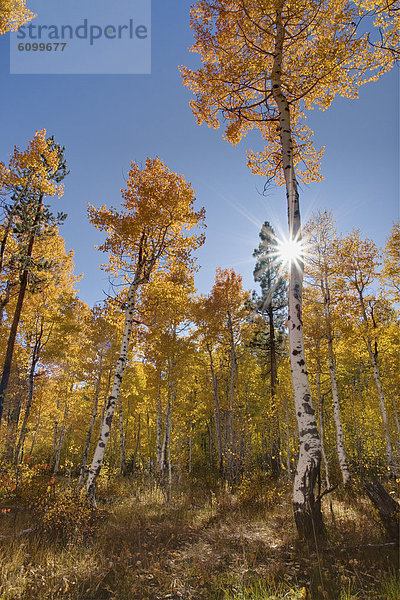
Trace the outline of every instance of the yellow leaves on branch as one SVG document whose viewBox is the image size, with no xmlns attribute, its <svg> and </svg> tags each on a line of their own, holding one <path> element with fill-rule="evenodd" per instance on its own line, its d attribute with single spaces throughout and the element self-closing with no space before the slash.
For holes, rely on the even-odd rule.
<svg viewBox="0 0 400 600">
<path fill-rule="evenodd" d="M 383 280 L 389 289 L 389 293 L 395 302 L 400 302 L 400 220 L 393 227 L 385 247 L 383 258 L 383 268 L 381 276 Z"/>
<path fill-rule="evenodd" d="M 351 98 L 357 97 L 359 86 L 378 77 L 394 64 L 394 55 L 380 44 L 373 46 L 370 42 L 374 27 L 384 32 L 385 39 L 394 35 L 397 11 L 383 9 L 383 0 L 367 0 L 356 3 L 342 0 L 200 0 L 194 4 L 191 13 L 191 25 L 196 40 L 191 50 L 200 54 L 203 66 L 196 70 L 180 67 L 184 84 L 190 88 L 196 97 L 190 104 L 199 124 L 204 123 L 218 129 L 221 116 L 226 123 L 225 138 L 235 145 L 253 128 L 259 129 L 266 144 L 265 151 L 257 154 L 249 151 L 249 166 L 254 172 L 274 179 L 279 184 L 283 183 L 279 122 L 279 111 L 272 92 L 273 67 L 280 45 L 278 38 L 278 23 L 283 23 L 283 46 L 279 53 L 281 65 L 278 73 L 281 90 L 289 104 L 294 156 L 298 179 L 309 181 L 322 179 L 318 168 L 323 151 L 314 150 L 311 132 L 304 123 L 304 109 L 327 109 L 337 94 Z M 373 26 L 371 22 L 373 15 L 380 15 Z M 389 2 L 391 6 L 399 2 Z"/>
<path fill-rule="evenodd" d="M 188 263 L 192 261 L 190 253 L 204 243 L 204 234 L 189 233 L 191 229 L 204 227 L 205 210 L 194 211 L 194 192 L 190 184 L 186 182 L 183 176 L 170 171 L 160 158 L 153 159 L 147 158 L 144 169 L 132 161 L 126 188 L 121 190 L 123 200 L 122 208 L 119 212 L 114 208 L 88 206 L 89 220 L 95 227 L 107 233 L 107 240 L 98 248 L 102 251 L 110 253 L 110 261 L 107 270 L 116 273 L 122 270 L 135 271 L 139 263 L 143 263 L 145 273 L 167 262 Z"/>
<path fill-rule="evenodd" d="M 217 268 L 215 282 L 213 286 L 211 294 L 215 307 L 224 312 L 232 311 L 243 306 L 244 301 L 249 298 L 249 293 L 243 290 L 242 283 L 242 277 L 233 270 L 235 269 L 227 269 Z"/>
<path fill-rule="evenodd" d="M 3 34 L 9 31 L 15 31 L 24 24 L 33 19 L 36 15 L 26 7 L 26 0 L 0 0 L 0 34 Z"/>
<path fill-rule="evenodd" d="M 57 172 L 59 165 L 59 158 L 57 149 L 51 149 L 51 141 L 46 139 L 46 130 L 44 129 L 36 132 L 33 140 L 29 142 L 27 149 L 22 151 L 16 146 L 10 159 L 8 168 L 3 162 L 0 162 L 0 192 L 3 193 L 11 192 L 19 188 L 25 189 L 26 193 L 33 192 L 39 192 L 40 194 L 61 197 L 63 194 L 63 186 L 54 182 L 54 177 Z"/>
</svg>

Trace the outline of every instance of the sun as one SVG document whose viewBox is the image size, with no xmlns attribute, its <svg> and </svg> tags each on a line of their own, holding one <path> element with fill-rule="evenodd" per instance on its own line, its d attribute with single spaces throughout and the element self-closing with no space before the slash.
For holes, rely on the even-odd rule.
<svg viewBox="0 0 400 600">
<path fill-rule="evenodd" d="M 301 240 L 291 240 L 286 239 L 278 241 L 278 245 L 277 252 L 280 259 L 284 262 L 291 263 L 299 261 L 303 258 L 304 254 L 304 246 Z"/>
</svg>

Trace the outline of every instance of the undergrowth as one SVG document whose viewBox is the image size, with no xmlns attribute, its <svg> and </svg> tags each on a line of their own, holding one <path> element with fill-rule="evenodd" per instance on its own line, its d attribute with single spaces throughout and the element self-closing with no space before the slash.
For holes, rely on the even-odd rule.
<svg viewBox="0 0 400 600">
<path fill-rule="evenodd" d="M 17 513 L 2 513 L 0 519 L 0 600 L 301 600 L 395 600 L 400 598 L 400 585 L 397 568 L 398 552 L 396 547 L 387 545 L 366 501 L 358 497 L 347 498 L 332 497 L 332 512 L 327 498 L 324 509 L 329 538 L 315 551 L 297 540 L 291 512 L 290 485 L 267 481 L 268 491 L 262 494 L 245 483 L 233 493 L 225 486 L 213 485 L 212 490 L 196 495 L 193 490 L 180 489 L 168 506 L 160 489 L 146 487 L 129 478 L 101 484 L 99 492 L 99 509 L 94 510 L 65 481 L 49 482 L 42 488 L 42 496 Z"/>
</svg>

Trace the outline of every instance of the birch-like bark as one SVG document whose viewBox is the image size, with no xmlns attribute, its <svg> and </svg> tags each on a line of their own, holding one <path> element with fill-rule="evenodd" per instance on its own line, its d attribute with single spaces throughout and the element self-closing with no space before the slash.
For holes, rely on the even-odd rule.
<svg viewBox="0 0 400 600">
<path fill-rule="evenodd" d="M 393 449 L 389 429 L 385 397 L 381 379 L 376 355 L 372 348 L 371 339 L 368 335 L 367 340 L 367 346 L 370 359 L 373 370 L 374 379 L 378 393 L 383 426 L 386 444 L 386 449 L 387 461 L 389 469 L 393 470 Z"/>
<path fill-rule="evenodd" d="M 396 426 L 397 436 L 396 446 L 398 451 L 400 450 L 400 425 L 398 413 L 396 396 L 394 391 L 392 388 L 392 401 L 394 412 L 395 422 Z"/>
<path fill-rule="evenodd" d="M 277 370 L 276 345 L 274 319 L 272 303 L 270 303 L 268 309 L 269 328 L 270 348 L 270 375 L 271 397 L 271 404 L 273 420 L 272 441 L 272 453 L 271 462 L 272 472 L 275 477 L 279 477 L 282 469 L 281 456 L 280 425 L 279 414 L 277 409 L 276 400 Z M 271 283 L 268 276 L 268 280 L 269 290 L 271 287 Z"/>
<path fill-rule="evenodd" d="M 160 391 L 157 405 L 156 424 L 156 459 L 157 469 L 161 474 L 161 467 L 162 445 L 162 408 L 160 396 Z"/>
<path fill-rule="evenodd" d="M 36 425 L 30 448 L 29 455 L 32 456 L 34 447 L 36 442 L 38 430 L 39 430 L 41 418 L 41 413 L 42 405 L 41 401 L 40 401 L 38 413 L 38 416 Z"/>
<path fill-rule="evenodd" d="M 124 430 L 123 423 L 123 406 L 121 396 L 120 396 L 118 401 L 119 407 L 119 428 L 120 450 L 120 455 L 121 459 L 120 470 L 122 475 L 125 476 L 127 471 L 126 459 L 125 444 Z"/>
<path fill-rule="evenodd" d="M 41 344 L 41 340 L 43 333 L 43 321 L 42 319 L 41 326 L 38 338 L 35 341 L 31 361 L 31 365 L 29 373 L 28 382 L 29 389 L 28 390 L 28 399 L 26 407 L 18 441 L 15 449 L 14 460 L 15 464 L 18 465 L 21 459 L 22 451 L 27 431 L 28 422 L 33 400 L 34 384 L 35 371 L 37 363 L 39 359 L 39 355 Z"/>
<path fill-rule="evenodd" d="M 343 482 L 345 486 L 350 482 L 350 474 L 345 450 L 343 430 L 341 417 L 338 390 L 337 386 L 336 367 L 333 346 L 333 337 L 331 323 L 331 317 L 330 302 L 331 302 L 329 286 L 326 274 L 324 274 L 321 285 L 324 301 L 324 313 L 326 322 L 328 349 L 328 360 L 332 395 L 334 419 L 336 434 L 336 443 L 338 460 Z"/>
<path fill-rule="evenodd" d="M 321 455 L 321 444 L 313 407 L 305 361 L 302 315 L 303 264 L 300 257 L 296 262 L 292 262 L 290 266 L 289 293 L 289 311 L 288 318 L 290 358 L 296 415 L 299 433 L 300 451 L 294 480 L 293 501 L 294 514 L 297 528 L 300 536 L 313 541 L 315 535 L 323 533 L 323 525 L 320 498 L 315 496 L 314 489 L 320 473 Z M 280 140 L 282 152 L 282 164 L 287 194 L 290 240 L 300 240 L 301 226 L 298 191 L 293 159 L 293 144 L 291 130 L 290 107 L 282 88 L 281 74 L 282 70 L 284 36 L 285 34 L 281 11 L 283 2 L 280 2 L 276 12 L 276 30 L 273 68 L 271 75 L 271 85 L 273 97 L 278 107 Z"/>
<path fill-rule="evenodd" d="M 63 424 L 61 430 L 59 439 L 56 451 L 55 456 L 53 471 L 53 475 L 57 475 L 60 465 L 60 461 L 62 448 L 66 431 L 66 425 L 69 409 L 68 403 L 66 400 L 64 415 Z"/>
<path fill-rule="evenodd" d="M 165 470 L 167 464 L 167 454 L 171 428 L 171 400 L 169 396 L 166 410 L 165 423 L 164 435 L 162 444 L 161 448 L 160 461 L 160 472 L 163 477 Z"/>
<path fill-rule="evenodd" d="M 290 438 L 290 421 L 288 401 L 286 399 L 286 455 L 287 453 L 286 460 L 286 465 L 287 475 L 290 481 L 291 479 L 292 481 L 291 459 Z"/>
<path fill-rule="evenodd" d="M 112 372 L 112 365 L 111 365 L 108 372 L 107 383 L 103 401 L 100 420 L 100 429 L 103 422 L 109 396 L 111 384 Z"/>
<path fill-rule="evenodd" d="M 58 428 L 59 422 L 56 420 L 53 425 L 53 452 L 52 461 L 53 465 L 55 464 L 57 451 L 58 430 Z M 57 408 L 59 408 L 58 405 Z"/>
<path fill-rule="evenodd" d="M 227 465 L 228 474 L 232 483 L 234 480 L 236 475 L 237 457 L 237 451 L 236 442 L 234 434 L 234 394 L 237 371 L 237 364 L 234 339 L 233 328 L 230 312 L 228 312 L 228 319 L 227 323 L 229 332 L 230 350 L 230 369 L 229 392 L 227 423 L 227 444 L 228 448 Z"/>
<path fill-rule="evenodd" d="M 190 421 L 189 426 L 188 447 L 188 469 L 189 475 L 192 471 L 192 454 L 193 440 L 192 433 L 193 425 L 192 421 Z"/>
<path fill-rule="evenodd" d="M 135 448 L 134 453 L 132 459 L 132 467 L 134 471 L 136 469 L 137 457 L 139 449 L 141 432 L 141 415 L 139 412 L 138 417 L 138 426 L 137 431 Z"/>
<path fill-rule="evenodd" d="M 326 486 L 328 490 L 332 486 L 330 485 L 329 472 L 329 467 L 324 445 L 324 398 L 321 391 L 320 373 L 318 372 L 316 375 L 316 383 L 317 395 L 319 403 L 319 428 L 321 443 L 321 447 L 322 457 L 325 469 L 325 476 Z"/>
<path fill-rule="evenodd" d="M 218 395 L 218 382 L 217 377 L 215 373 L 212 352 L 210 347 L 207 343 L 207 350 L 209 355 L 210 361 L 210 367 L 212 380 L 214 400 L 214 418 L 216 435 L 218 456 L 218 465 L 221 475 L 223 471 L 223 448 L 221 428 L 221 416 Z"/>
<path fill-rule="evenodd" d="M 81 489 L 83 485 L 87 470 L 87 463 L 92 435 L 98 411 L 98 403 L 100 391 L 102 372 L 103 353 L 101 350 L 99 360 L 99 368 L 97 380 L 96 384 L 95 395 L 93 406 L 92 416 L 86 440 L 85 446 L 79 478 L 77 488 Z"/>
<path fill-rule="evenodd" d="M 383 426 L 386 445 L 387 464 L 391 472 L 393 468 L 393 448 L 390 435 L 389 428 L 385 397 L 377 359 L 377 344 L 375 344 L 375 351 L 373 350 L 371 337 L 368 331 L 369 325 L 363 293 L 363 288 L 358 286 L 356 282 L 356 287 L 358 292 L 361 308 L 362 316 L 367 329 L 367 335 L 366 340 L 367 348 L 373 372 L 375 382 L 378 393 Z M 375 329 L 376 325 L 373 313 L 371 310 L 371 314 L 374 327 Z"/>
<path fill-rule="evenodd" d="M 167 503 L 169 504 L 171 498 L 172 482 L 172 471 L 171 450 L 171 433 L 169 433 L 168 446 L 168 477 L 167 498 Z M 169 414 L 169 432 L 171 432 L 171 414 Z"/>
<path fill-rule="evenodd" d="M 95 498 L 96 484 L 103 463 L 106 448 L 110 435 L 112 421 L 120 394 L 121 385 L 125 368 L 133 323 L 133 313 L 137 291 L 140 283 L 140 272 L 137 271 L 133 281 L 128 290 L 127 302 L 125 314 L 125 322 L 124 331 L 121 344 L 119 357 L 117 363 L 112 387 L 101 427 L 99 438 L 94 454 L 87 481 L 87 495 L 93 504 L 96 505 Z"/>
</svg>

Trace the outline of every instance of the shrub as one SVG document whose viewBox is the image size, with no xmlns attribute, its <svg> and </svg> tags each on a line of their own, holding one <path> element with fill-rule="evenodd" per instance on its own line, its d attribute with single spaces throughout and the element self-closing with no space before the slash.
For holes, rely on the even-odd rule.
<svg viewBox="0 0 400 600">
<path fill-rule="evenodd" d="M 34 508 L 36 520 L 36 528 L 40 534 L 55 539 L 62 541 L 85 541 L 93 535 L 101 518 L 104 517 L 105 511 L 97 509 L 90 505 L 85 496 L 71 489 L 57 493 L 53 485 L 49 485 L 46 495 L 37 502 Z"/>
</svg>

